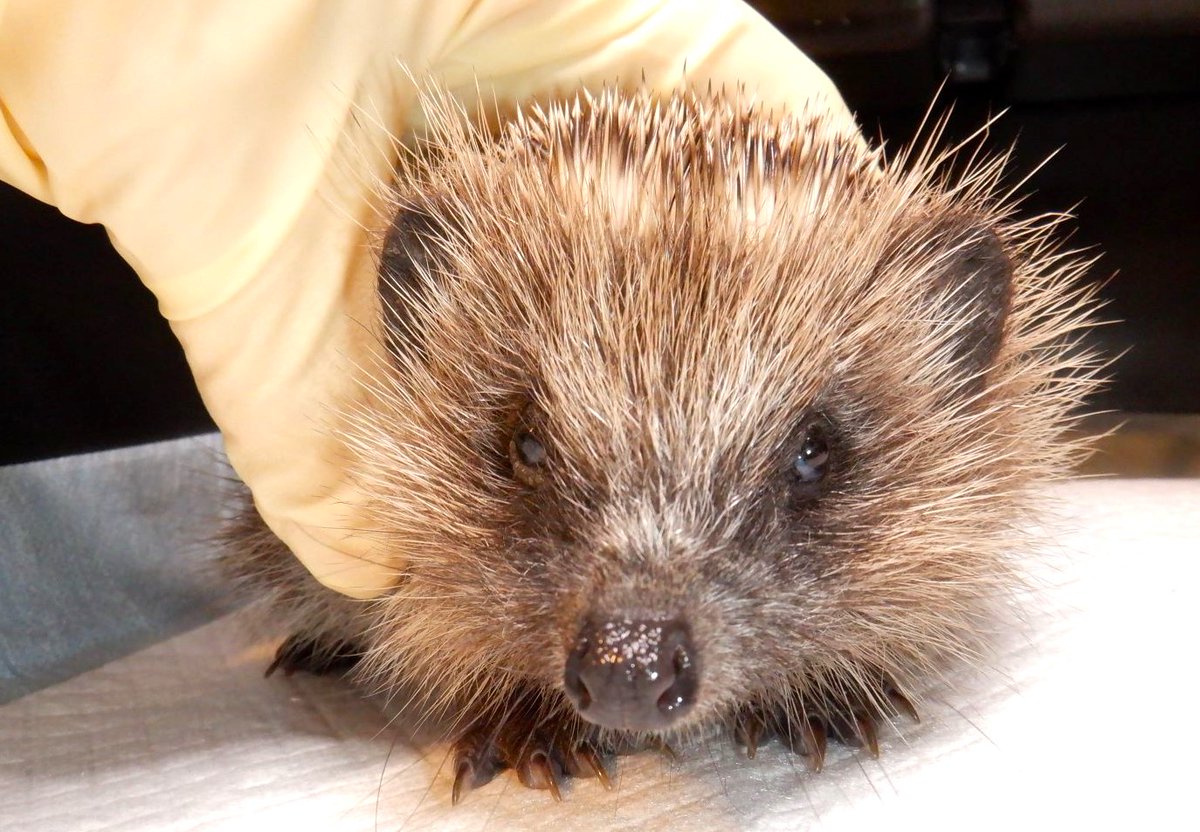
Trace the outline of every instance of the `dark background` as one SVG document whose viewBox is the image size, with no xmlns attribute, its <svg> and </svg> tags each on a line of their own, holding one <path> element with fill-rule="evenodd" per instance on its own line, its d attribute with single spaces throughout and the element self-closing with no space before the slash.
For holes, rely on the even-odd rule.
<svg viewBox="0 0 1200 832">
<path fill-rule="evenodd" d="M 907 142 L 943 81 L 940 104 L 955 103 L 949 136 L 966 136 L 1001 108 L 1010 110 L 992 129 L 989 144 L 999 150 L 1016 141 L 1014 171 L 1023 175 L 1060 147 L 1063 151 L 1029 183 L 1028 211 L 1075 209 L 1077 246 L 1095 246 L 1105 254 L 1091 276 L 1108 282 L 1109 316 L 1121 320 L 1096 334 L 1113 353 L 1126 351 L 1099 406 L 1129 411 L 1200 412 L 1200 93 L 1200 1 L 966 0 L 958 1 L 817 0 L 754 3 L 831 74 L 868 134 L 895 148 Z M 72 223 L 53 209 L 0 184 L 0 463 L 23 461 L 212 430 L 179 348 L 149 294 L 108 244 L 103 228 Z"/>
</svg>

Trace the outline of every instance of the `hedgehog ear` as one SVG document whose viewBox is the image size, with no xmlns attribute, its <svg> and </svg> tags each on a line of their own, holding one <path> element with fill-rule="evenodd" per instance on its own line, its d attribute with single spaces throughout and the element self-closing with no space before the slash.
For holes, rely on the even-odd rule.
<svg viewBox="0 0 1200 832">
<path fill-rule="evenodd" d="M 1012 297 L 1013 261 L 1001 240 L 992 228 L 975 225 L 958 225 L 934 230 L 937 244 L 931 248 L 937 252 L 927 298 L 934 307 L 934 318 L 938 335 L 951 341 L 950 356 L 964 392 L 975 393 L 981 389 L 988 369 L 994 364 L 1001 346 Z"/>
<path fill-rule="evenodd" d="M 384 239 L 379 263 L 378 292 L 384 325 L 384 339 L 389 352 L 393 357 L 415 352 L 423 358 L 425 354 L 424 333 L 419 329 L 417 312 L 428 297 L 437 268 L 433 252 L 440 232 L 433 215 L 421 209 L 401 209 L 392 222 Z"/>
</svg>

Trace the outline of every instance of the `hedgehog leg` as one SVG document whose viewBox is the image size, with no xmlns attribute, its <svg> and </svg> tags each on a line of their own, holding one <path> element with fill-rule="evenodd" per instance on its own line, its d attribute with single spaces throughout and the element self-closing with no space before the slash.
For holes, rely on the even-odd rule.
<svg viewBox="0 0 1200 832">
<path fill-rule="evenodd" d="M 528 788 L 547 790 L 555 800 L 562 800 L 562 788 L 570 778 L 597 777 L 605 788 L 612 788 L 606 762 L 611 752 L 601 748 L 587 730 L 581 735 L 578 720 L 553 706 L 547 707 L 542 694 L 526 694 L 510 698 L 504 707 L 490 710 L 459 734 L 453 743 L 454 763 L 454 781 L 452 800 L 456 805 L 469 792 L 486 784 L 502 771 L 512 769 L 520 782 Z"/>
<path fill-rule="evenodd" d="M 909 697 L 885 676 L 880 673 L 877 688 L 871 691 L 863 691 L 859 696 L 837 702 L 821 703 L 819 707 L 801 706 L 798 711 L 809 716 L 797 722 L 800 752 L 808 755 L 812 766 L 818 770 L 823 762 L 826 736 L 850 747 L 866 749 L 873 759 L 880 756 L 879 725 L 903 714 L 915 722 L 919 722 L 919 716 Z"/>
<path fill-rule="evenodd" d="M 315 638 L 310 634 L 296 634 L 286 639 L 278 648 L 274 659 L 264 674 L 269 677 L 277 670 L 282 670 L 286 677 L 300 671 L 316 675 L 345 675 L 355 667 L 361 656 L 361 649 L 352 643 L 340 640 L 327 641 Z"/>
<path fill-rule="evenodd" d="M 785 746 L 805 759 L 809 768 L 815 772 L 823 767 L 829 739 L 856 748 L 865 748 L 872 757 L 879 757 L 879 724 L 902 714 L 915 722 L 920 721 L 917 711 L 908 697 L 887 679 L 881 676 L 879 690 L 846 701 L 830 702 L 812 702 L 811 695 L 799 690 L 795 691 L 786 703 L 773 708 L 749 707 L 738 714 L 734 726 L 734 740 L 746 748 L 748 757 L 753 757 L 758 746 L 777 735 Z"/>
</svg>

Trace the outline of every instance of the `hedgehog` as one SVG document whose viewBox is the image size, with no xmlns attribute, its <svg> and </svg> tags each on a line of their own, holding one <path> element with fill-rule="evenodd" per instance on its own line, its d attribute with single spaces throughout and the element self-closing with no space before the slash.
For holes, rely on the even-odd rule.
<svg viewBox="0 0 1200 832">
<path fill-rule="evenodd" d="M 820 112 L 771 112 L 740 91 L 688 88 L 669 94 L 611 89 L 559 104 L 525 105 L 492 129 L 434 95 L 428 136 L 398 161 L 377 246 L 377 358 L 344 430 L 377 544 L 398 567 L 389 590 L 374 600 L 352 600 L 320 585 L 259 519 L 248 496 L 226 535 L 222 567 L 262 603 L 284 640 L 270 669 L 347 674 L 370 693 L 399 694 L 445 726 L 453 760 L 454 802 L 510 768 L 526 786 L 559 792 L 571 777 L 608 777 L 617 753 L 725 729 L 751 756 L 774 737 L 819 770 L 830 740 L 878 753 L 878 729 L 902 714 L 915 719 L 922 691 L 955 664 L 983 661 L 991 634 L 1022 580 L 1017 564 L 1040 506 L 1037 486 L 1065 475 L 1087 445 L 1071 432 L 1103 366 L 1084 336 L 1095 320 L 1096 290 L 1081 279 L 1089 263 L 1062 247 L 1059 214 L 1019 219 L 1005 157 L 938 149 L 937 134 L 890 158 Z"/>
</svg>

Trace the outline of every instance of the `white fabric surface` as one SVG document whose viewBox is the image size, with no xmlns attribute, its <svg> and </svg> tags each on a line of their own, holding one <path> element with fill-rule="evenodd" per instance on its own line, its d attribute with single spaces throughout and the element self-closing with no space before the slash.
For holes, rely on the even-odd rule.
<svg viewBox="0 0 1200 832">
<path fill-rule="evenodd" d="M 923 723 L 886 732 L 880 761 L 832 745 L 827 770 L 814 776 L 775 743 L 747 762 L 723 738 L 683 750 L 677 762 L 651 753 L 620 759 L 614 793 L 588 780 L 570 787 L 562 804 L 520 787 L 506 774 L 452 809 L 445 745 L 420 751 L 400 739 L 377 707 L 337 681 L 300 676 L 263 679 L 272 644 L 249 636 L 244 615 L 235 614 L 0 707 L 0 829 L 9 830 L 424 829 L 787 829 L 1194 828 L 1193 753 L 1200 738 L 1191 710 L 1197 629 L 1192 601 L 1200 576 L 1200 480 L 1075 482 L 1056 492 L 1065 503 L 1051 553 L 1038 560 L 1044 591 L 1031 612 L 1027 631 L 1003 651 L 1001 672 L 962 678 L 925 705 Z"/>
</svg>

